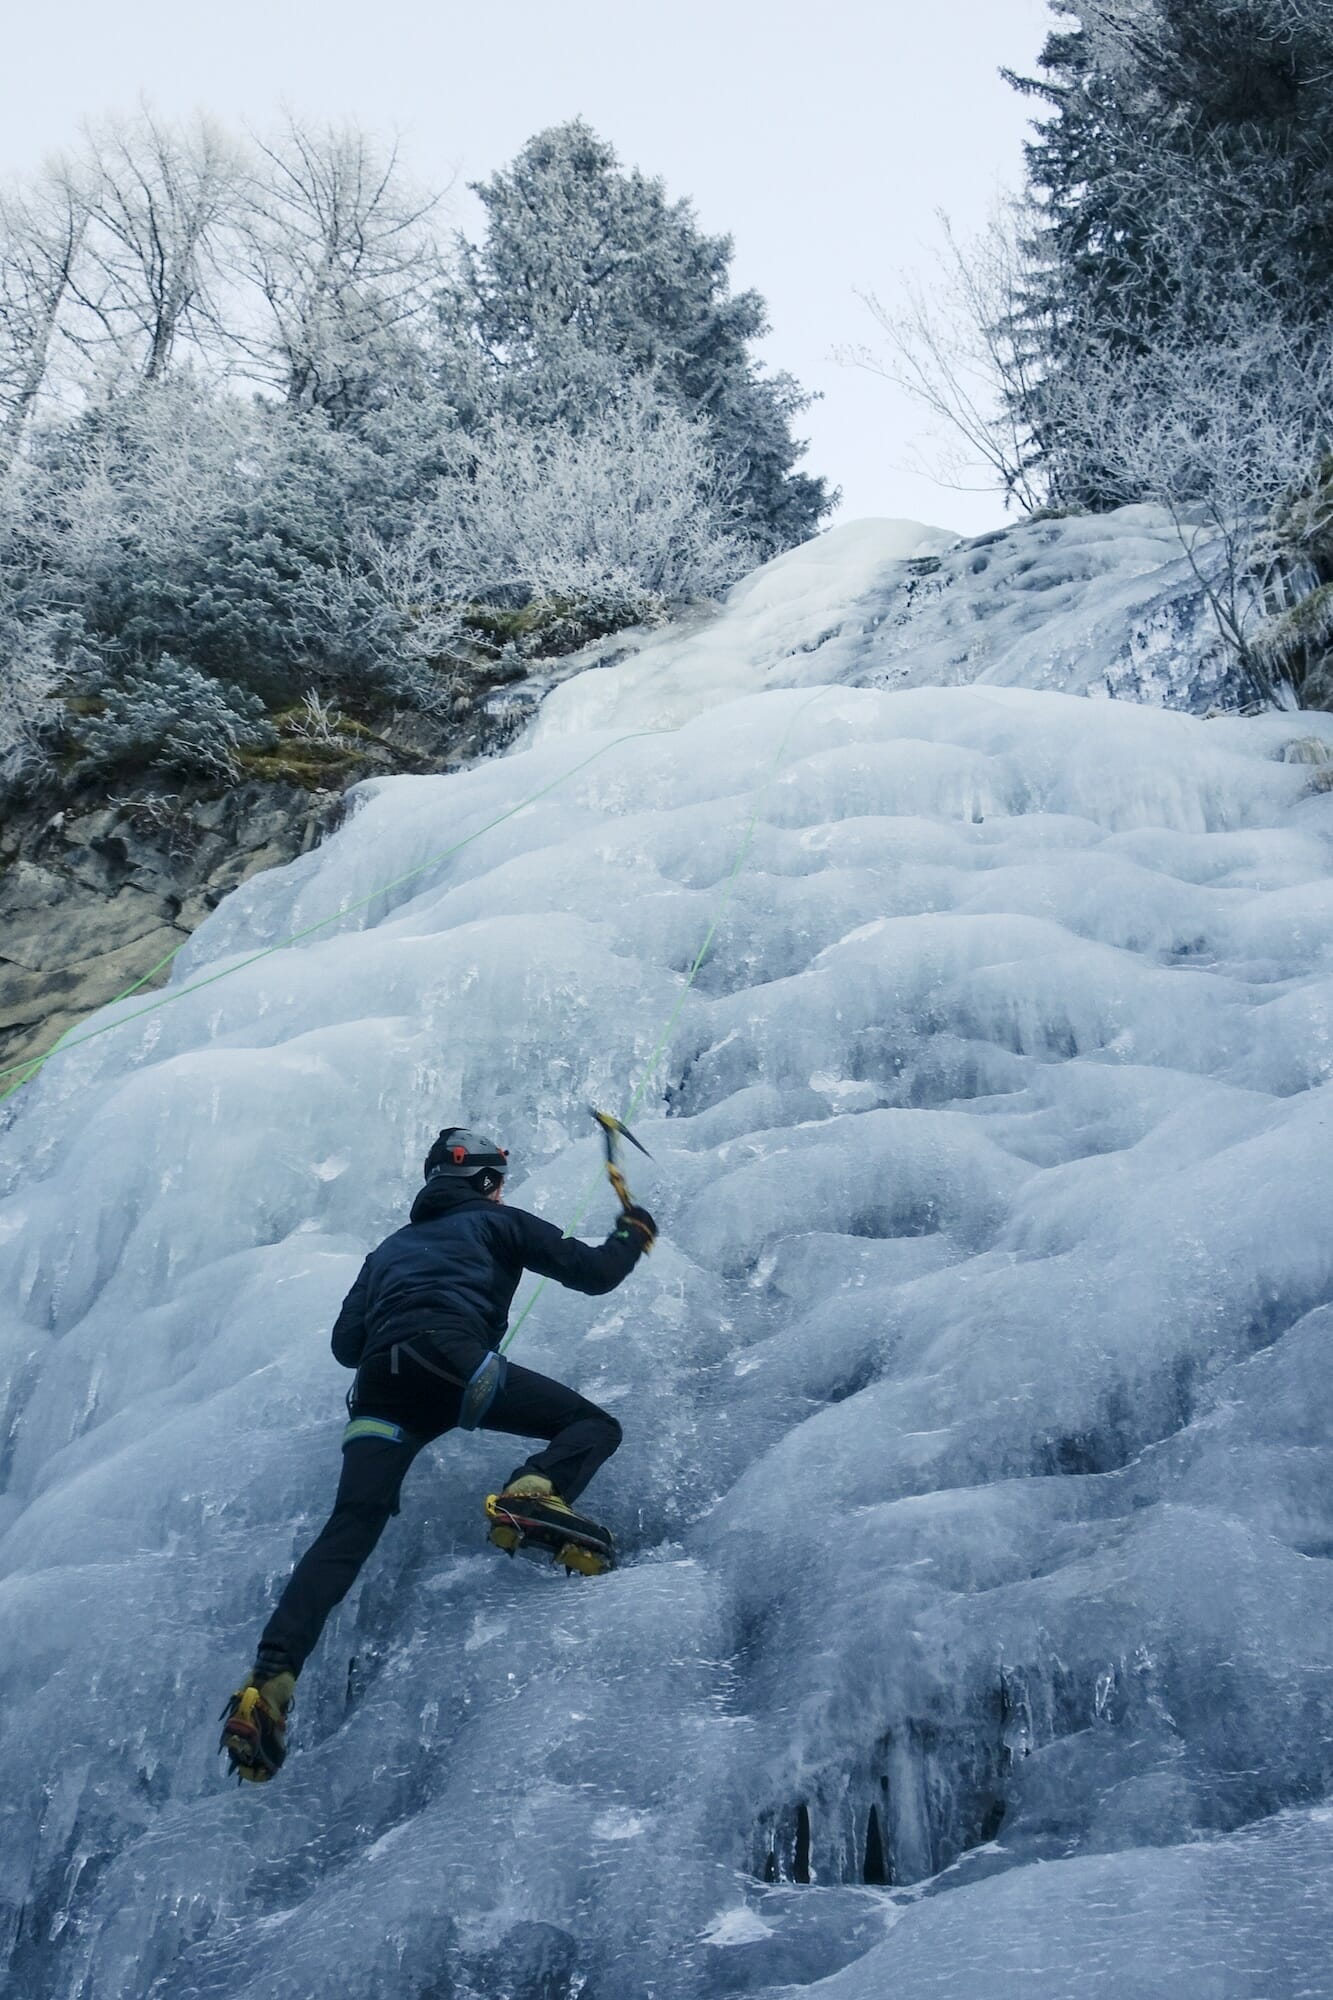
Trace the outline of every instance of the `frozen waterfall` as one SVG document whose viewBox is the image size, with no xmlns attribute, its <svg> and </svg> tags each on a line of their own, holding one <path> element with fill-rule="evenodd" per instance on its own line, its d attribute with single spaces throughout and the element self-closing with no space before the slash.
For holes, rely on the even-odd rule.
<svg viewBox="0 0 1333 2000">
<path fill-rule="evenodd" d="M 0 1144 L 4 1415 L 0 1541 L 2 1960 L 26 2000 L 705 2000 L 818 1993 L 821 2000 L 1275 2000 L 1333 1993 L 1333 1123 L 1333 716 L 1210 719 L 1083 695 L 1125 653 L 1134 605 L 1154 590 L 1140 509 L 1065 577 L 1053 651 L 1041 607 L 1068 535 L 995 576 L 956 565 L 948 618 L 1001 632 L 989 681 L 911 686 L 911 626 L 884 613 L 947 545 L 903 526 L 830 535 L 748 579 L 717 619 L 564 683 L 514 753 L 453 776 L 375 781 L 328 844 L 232 894 L 181 955 L 167 1000 L 64 1052 L 10 1102 Z M 291 1758 L 271 1787 L 223 1786 L 215 1717 L 293 1560 L 328 1512 L 346 1387 L 326 1334 L 365 1248 L 404 1219 L 426 1143 L 455 1119 L 502 1136 L 515 1163 L 507 1198 L 565 1224 L 595 1186 L 583 1233 L 600 1236 L 611 1214 L 588 1103 L 624 1112 L 642 1084 L 632 1182 L 664 1229 L 655 1254 L 606 1301 L 546 1289 L 515 1351 L 615 1410 L 627 1440 L 589 1497 L 620 1537 L 625 1566 L 590 1584 L 487 1548 L 480 1498 L 511 1460 L 500 1440 L 454 1434 L 418 1461 L 385 1539 L 301 1679 Z M 682 1006 L 683 981 L 719 908 L 717 935 Z M 253 954 L 344 910 L 292 948 Z"/>
</svg>

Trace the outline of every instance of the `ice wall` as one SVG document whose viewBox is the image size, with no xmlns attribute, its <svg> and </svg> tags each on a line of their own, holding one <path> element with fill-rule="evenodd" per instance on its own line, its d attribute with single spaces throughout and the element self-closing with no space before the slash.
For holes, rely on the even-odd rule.
<svg viewBox="0 0 1333 2000">
<path fill-rule="evenodd" d="M 630 657 L 562 683 L 546 701 L 536 726 L 536 738 L 603 726 L 620 717 L 670 727 L 738 694 L 769 687 L 849 683 L 889 688 L 965 684 L 1012 685 L 1130 700 L 1197 712 L 1238 705 L 1236 678 L 1176 529 L 1162 509 L 1142 504 L 1102 516 L 1073 516 L 1026 523 L 963 542 L 944 531 L 901 520 L 864 520 L 844 525 L 764 566 L 731 591 L 721 615 L 702 612 L 661 632 L 626 635 L 617 643 Z M 605 658 L 606 640 L 585 655 L 591 663 Z M 1203 544 L 1195 552 L 1205 571 L 1212 560 Z"/>
<path fill-rule="evenodd" d="M 378 782 L 327 846 L 229 897 L 178 964 L 172 1001 L 64 1054 L 12 1102 L 0 1147 L 5 1405 L 0 1560 L 4 1963 L 23 2000 L 176 2000 L 176 1996 L 711 2000 L 743 1994 L 1070 1996 L 1322 1994 L 1333 1957 L 1333 1415 L 1329 1075 L 1333 1057 L 1333 718 L 1214 720 L 1012 686 L 868 688 L 836 641 L 780 657 L 782 622 L 816 640 L 838 605 L 835 543 L 763 573 L 733 607 L 726 696 L 712 703 L 690 644 L 716 646 L 722 625 L 566 687 L 518 753 L 452 777 Z M 479 1498 L 510 1456 L 485 1437 L 449 1438 L 418 1462 L 383 1544 L 302 1678 L 292 1758 L 272 1787 L 222 1787 L 214 1720 L 292 1560 L 323 1519 L 335 1479 L 342 1388 L 326 1329 L 366 1245 L 402 1219 L 428 1138 L 455 1117 L 505 1136 L 517 1202 L 600 1233 L 610 1214 L 586 1103 L 626 1108 L 644 1085 L 635 1123 L 656 1157 L 632 1176 L 665 1231 L 654 1257 L 606 1301 L 544 1291 L 517 1350 L 617 1410 L 628 1438 L 589 1496 L 620 1534 L 625 1567 L 592 1584 L 506 1561 L 485 1546 Z M 654 1069 L 652 1054 L 718 908 L 717 937 Z M 238 961 L 341 909 L 343 920 L 247 966 Z M 851 540 L 843 601 L 865 584 L 867 547 Z"/>
</svg>

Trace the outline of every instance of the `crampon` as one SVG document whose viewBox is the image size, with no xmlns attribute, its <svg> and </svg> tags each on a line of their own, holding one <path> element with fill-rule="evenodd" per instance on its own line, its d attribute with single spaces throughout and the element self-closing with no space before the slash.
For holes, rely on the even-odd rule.
<svg viewBox="0 0 1333 2000">
<path fill-rule="evenodd" d="M 556 1497 L 506 1492 L 486 1496 L 485 1509 L 490 1525 L 488 1540 L 509 1554 L 549 1555 L 554 1565 L 562 1565 L 568 1574 L 600 1575 L 615 1568 L 614 1541 L 608 1529 L 575 1513 Z"/>
<path fill-rule="evenodd" d="M 229 1758 L 228 1774 L 242 1781 L 261 1783 L 272 1779 L 285 1760 L 287 1719 L 291 1705 L 294 1680 L 290 1674 L 281 1674 L 258 1685 L 252 1678 L 230 1698 L 221 1715 L 223 1726 L 219 1747 Z"/>
</svg>

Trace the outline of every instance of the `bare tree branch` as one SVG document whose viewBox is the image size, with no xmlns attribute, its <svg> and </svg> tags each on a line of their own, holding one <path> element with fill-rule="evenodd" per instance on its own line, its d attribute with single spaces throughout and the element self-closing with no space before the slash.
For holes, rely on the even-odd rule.
<svg viewBox="0 0 1333 2000">
<path fill-rule="evenodd" d="M 236 338 L 262 375 L 295 407 L 341 410 L 352 402 L 377 358 L 405 342 L 408 327 L 424 318 L 445 275 L 444 257 L 429 222 L 442 197 L 415 194 L 401 178 L 396 146 L 382 156 L 364 134 L 349 127 L 312 130 L 291 119 L 277 142 L 256 142 L 258 164 L 250 176 L 239 224 L 238 269 L 263 302 L 264 328 Z"/>
<path fill-rule="evenodd" d="M 1016 413 L 1030 401 L 1032 344 L 1019 333 L 1021 259 L 1012 210 L 997 209 L 984 233 L 967 247 L 958 242 L 947 216 L 939 216 L 944 245 L 938 281 L 932 288 L 900 275 L 895 305 L 887 306 L 873 293 L 860 294 L 885 335 L 886 347 L 877 351 L 863 346 L 841 350 L 840 358 L 880 374 L 907 391 L 962 442 L 963 453 L 946 454 L 938 469 L 945 483 L 958 484 L 963 464 L 988 466 L 1006 492 L 1027 513 L 1041 506 L 1048 496 L 1033 472 L 1033 440 Z"/>
<path fill-rule="evenodd" d="M 71 169 L 58 165 L 31 189 L 0 193 L 0 478 L 19 449 L 25 428 L 51 376 L 61 319 L 72 291 L 88 221 L 86 198 Z"/>
<path fill-rule="evenodd" d="M 180 338 L 204 347 L 217 340 L 216 255 L 219 232 L 237 188 L 240 166 L 235 151 L 210 122 L 200 119 L 186 132 L 165 126 L 146 107 L 132 122 L 110 121 L 88 132 L 88 226 L 84 237 L 83 276 L 75 294 L 86 318 L 85 330 L 72 333 L 90 359 L 130 366 L 145 380 L 155 381 L 165 373 Z"/>
</svg>

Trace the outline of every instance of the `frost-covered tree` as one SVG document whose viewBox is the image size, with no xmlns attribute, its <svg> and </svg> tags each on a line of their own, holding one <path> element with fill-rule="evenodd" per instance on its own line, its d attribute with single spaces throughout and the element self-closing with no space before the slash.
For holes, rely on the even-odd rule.
<svg viewBox="0 0 1333 2000">
<path fill-rule="evenodd" d="M 1312 693 L 1333 625 L 1317 550 L 1326 529 L 1333 414 L 1333 15 L 1324 0 L 1052 0 L 1061 24 L 1043 48 L 1040 79 L 1012 79 L 1044 108 L 1028 153 L 1027 198 L 993 229 L 979 256 L 949 243 L 952 295 L 943 304 L 914 293 L 878 315 L 891 343 L 886 368 L 944 418 L 1023 505 L 1103 508 L 1146 499 L 1167 508 L 1222 634 L 1256 691 L 1277 699 L 1284 678 Z"/>
<path fill-rule="evenodd" d="M 939 217 L 943 241 L 932 279 L 925 283 L 912 273 L 902 273 L 888 301 L 869 291 L 861 296 L 885 339 L 878 350 L 864 343 L 844 348 L 839 358 L 886 377 L 921 402 L 941 427 L 934 470 L 945 484 L 975 485 L 978 466 L 987 470 L 1002 486 L 1006 498 L 1030 513 L 1043 506 L 1047 496 L 1038 447 L 1027 412 L 1032 390 L 1040 376 L 1041 356 L 1029 329 L 1017 323 L 1025 266 L 1010 204 L 996 207 L 984 231 L 969 241 L 958 239 L 946 214 Z"/>
<path fill-rule="evenodd" d="M 787 374 L 765 375 L 750 348 L 767 329 L 763 301 L 755 291 L 730 291 L 731 239 L 702 234 L 687 201 L 669 202 L 662 181 L 620 167 L 615 154 L 580 120 L 537 134 L 509 166 L 476 188 L 488 219 L 485 240 L 464 250 L 464 300 L 492 369 L 498 407 L 523 422 L 579 421 L 604 407 L 627 377 L 645 377 L 688 416 L 705 420 L 720 470 L 734 485 L 744 531 L 765 553 L 792 545 L 811 534 L 831 503 L 822 481 L 792 469 L 803 448 L 792 436 L 791 421 L 810 401 Z"/>
<path fill-rule="evenodd" d="M 1212 343 L 1221 325 L 1277 326 L 1287 340 L 1310 350 L 1326 339 L 1333 314 L 1333 13 L 1323 0 L 1052 0 L 1065 25 L 1046 42 L 1037 79 L 1013 79 L 1046 110 L 1026 154 L 1030 200 L 1029 263 L 1017 320 L 1038 343 L 1043 367 L 1020 391 L 1020 415 L 1038 441 L 1053 497 L 1066 503 L 1104 505 L 1122 498 L 1098 461 L 1095 437 L 1071 431 L 1063 377 L 1077 378 L 1087 357 L 1142 357 L 1169 344 Z"/>
<path fill-rule="evenodd" d="M 144 109 L 132 122 L 112 120 L 90 129 L 77 183 L 85 190 L 87 224 L 73 269 L 72 293 L 79 309 L 69 326 L 69 336 L 102 372 L 125 368 L 151 382 L 164 376 L 182 338 L 198 347 L 218 338 L 216 253 L 224 215 L 236 199 L 239 165 L 235 150 L 216 127 L 201 117 L 187 130 L 172 128 Z"/>
<path fill-rule="evenodd" d="M 235 146 L 203 122 L 181 131 L 147 113 L 88 132 L 81 153 L 0 202 L 0 667 L 15 725 L 3 756 L 83 783 L 171 760 L 167 714 L 177 706 L 180 770 L 221 782 L 267 727 L 255 702 L 290 735 L 295 702 L 340 703 L 362 727 L 406 702 L 434 710 L 467 700 L 506 646 L 556 650 L 723 587 L 757 558 L 808 533 L 826 503 L 821 483 L 792 473 L 795 385 L 763 376 L 748 349 L 763 320 L 757 297 L 729 295 L 727 240 L 705 238 L 656 183 L 625 174 L 582 126 L 543 136 L 485 192 L 492 224 L 484 247 L 451 263 L 434 229 L 434 201 L 411 190 L 394 154 L 358 131 L 288 125 L 278 137 Z"/>
<path fill-rule="evenodd" d="M 1138 354 L 1091 346 L 1059 382 L 1066 434 L 1095 438 L 1100 477 L 1128 498 L 1154 502 L 1168 511 L 1220 632 L 1260 697 L 1278 697 L 1283 677 L 1269 631 L 1271 607 L 1286 600 L 1284 578 L 1327 525 L 1327 496 L 1320 493 L 1322 443 L 1333 428 L 1333 348 L 1311 353 L 1274 323 L 1254 324 L 1246 317 L 1219 326 L 1212 340 L 1166 337 Z"/>
<path fill-rule="evenodd" d="M 383 394 L 386 380 L 415 358 L 414 329 L 421 325 L 443 277 L 444 259 L 430 222 L 438 198 L 420 194 L 406 184 L 395 149 L 385 151 L 355 127 L 310 128 L 292 120 L 278 139 L 258 144 L 239 221 L 239 267 L 262 303 L 258 327 L 235 333 L 260 373 L 297 410 L 322 410 L 339 421 Z"/>
<path fill-rule="evenodd" d="M 0 190 L 0 453 L 11 457 L 44 398 L 104 401 L 141 381 L 158 382 L 179 362 L 207 366 L 214 377 L 238 370 L 297 409 L 322 410 L 337 421 L 390 393 L 411 370 L 415 389 L 424 378 L 415 327 L 427 317 L 446 262 L 430 220 L 435 201 L 408 188 L 394 155 L 352 128 L 317 130 L 291 122 L 274 140 L 236 144 L 202 118 L 186 129 L 165 124 L 145 108 L 134 120 L 109 120 L 88 129 L 81 149 L 31 182 Z"/>
<path fill-rule="evenodd" d="M 51 376 L 61 341 L 62 318 L 68 311 L 90 216 L 85 191 L 68 167 L 56 165 L 31 185 L 0 190 L 0 477 L 5 472 L 21 444 L 26 427 Z"/>
</svg>

